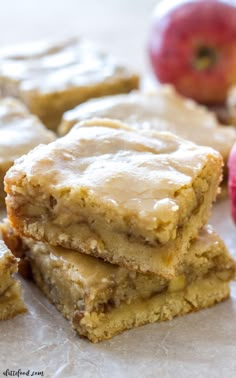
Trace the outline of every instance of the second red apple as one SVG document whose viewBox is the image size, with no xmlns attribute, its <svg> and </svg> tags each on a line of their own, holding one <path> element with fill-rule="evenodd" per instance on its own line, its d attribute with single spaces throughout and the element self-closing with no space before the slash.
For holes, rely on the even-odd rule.
<svg viewBox="0 0 236 378">
<path fill-rule="evenodd" d="M 232 84 L 236 83 L 236 3 L 232 1 L 222 0 L 195 0 L 190 1 L 182 0 L 175 2 L 171 0 L 164 0 L 158 4 L 155 12 L 149 42 L 149 53 L 154 72 L 160 82 L 173 84 L 180 93 L 197 101 L 206 104 L 219 104 L 225 101 L 228 89 Z"/>
</svg>

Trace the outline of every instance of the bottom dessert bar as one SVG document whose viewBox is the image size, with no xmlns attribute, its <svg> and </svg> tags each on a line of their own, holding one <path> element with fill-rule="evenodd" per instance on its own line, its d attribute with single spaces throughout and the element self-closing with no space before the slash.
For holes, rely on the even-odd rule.
<svg viewBox="0 0 236 378">
<path fill-rule="evenodd" d="M 148 323 L 165 320 L 210 306 L 227 298 L 230 292 L 229 281 L 235 277 L 235 263 L 229 255 L 223 242 L 209 226 L 202 230 L 198 239 L 193 242 L 184 262 L 175 278 L 168 280 L 152 274 L 147 275 L 125 269 L 87 255 L 57 247 L 52 247 L 47 244 L 26 239 L 21 244 L 31 265 L 34 280 L 44 293 L 57 308 L 71 323 L 80 336 L 86 337 L 93 342 L 108 339 L 125 330 Z M 3 234 L 8 244 L 17 245 L 9 240 L 14 234 L 7 232 L 6 226 Z"/>
<path fill-rule="evenodd" d="M 19 282 L 12 277 L 13 273 L 17 272 L 17 260 L 2 241 L 0 239 L 0 320 L 6 320 L 26 311 L 26 309 L 21 296 L 21 287 Z"/>
</svg>

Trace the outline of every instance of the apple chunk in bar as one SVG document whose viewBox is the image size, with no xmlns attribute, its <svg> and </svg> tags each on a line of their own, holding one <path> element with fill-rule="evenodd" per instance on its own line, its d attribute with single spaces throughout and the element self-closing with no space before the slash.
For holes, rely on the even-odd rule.
<svg viewBox="0 0 236 378">
<path fill-rule="evenodd" d="M 0 100 L 0 205 L 4 203 L 5 194 L 3 183 L 4 177 L 7 171 L 13 164 L 14 160 L 26 153 L 36 146 L 41 143 L 49 143 L 56 139 L 54 133 L 46 129 L 37 117 L 33 116 L 21 102 L 12 98 L 4 98 Z"/>
<path fill-rule="evenodd" d="M 20 235 L 30 237 L 40 241 L 45 241 L 52 245 L 58 245 L 102 258 L 112 263 L 145 273 L 150 272 L 166 277 L 174 276 L 176 266 L 180 263 L 187 250 L 190 240 L 196 236 L 199 230 L 208 220 L 212 202 L 215 198 L 221 175 L 222 158 L 219 153 L 210 148 L 198 146 L 169 133 L 145 132 L 136 132 L 118 121 L 102 119 L 95 119 L 80 124 L 64 137 L 46 146 L 38 147 L 25 156 L 17 160 L 13 168 L 9 170 L 5 178 L 5 188 L 8 194 L 7 199 L 8 216 L 12 225 Z"/>
<path fill-rule="evenodd" d="M 25 306 L 23 302 L 20 283 L 15 279 L 14 280 L 13 274 L 17 272 L 17 260 L 1 239 L 0 242 L 0 320 L 6 320 L 26 311 Z"/>
<path fill-rule="evenodd" d="M 186 255 L 174 278 L 167 279 L 151 274 L 146 275 L 138 272 L 128 270 L 122 267 L 108 263 L 102 260 L 74 251 L 23 238 L 24 252 L 31 266 L 34 280 L 43 292 L 64 316 L 69 319 L 73 327 L 79 334 L 94 342 L 102 341 L 126 330 L 149 323 L 165 320 L 210 306 L 227 298 L 230 293 L 229 283 L 235 276 L 235 263 L 229 255 L 223 242 L 213 230 L 210 225 L 200 231 L 199 237 L 192 242 Z"/>
<path fill-rule="evenodd" d="M 0 49 L 0 92 L 5 96 L 13 96 L 19 98 L 25 103 L 32 113 L 36 114 L 48 128 L 56 129 L 64 112 L 91 98 L 120 93 L 126 93 L 138 88 L 139 84 L 139 79 L 138 75 L 128 68 L 120 64 L 107 54 L 99 50 L 91 42 L 78 38 L 72 38 L 58 42 L 48 42 L 26 43 L 21 45 Z"/>
</svg>

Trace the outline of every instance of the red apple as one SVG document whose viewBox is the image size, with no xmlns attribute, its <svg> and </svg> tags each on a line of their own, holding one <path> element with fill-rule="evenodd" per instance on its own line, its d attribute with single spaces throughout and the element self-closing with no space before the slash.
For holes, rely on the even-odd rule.
<svg viewBox="0 0 236 378">
<path fill-rule="evenodd" d="M 236 83 L 236 0 L 223 0 L 162 0 L 155 9 L 153 22 L 150 35 L 149 46 L 149 53 L 154 72 L 156 76 L 161 83 L 172 83 L 180 93 L 195 100 L 204 104 L 219 104 L 225 101 L 228 89 L 232 84 Z"/>
<path fill-rule="evenodd" d="M 229 175 L 228 180 L 229 194 L 231 205 L 231 214 L 234 221 L 236 224 L 236 143 L 232 148 L 228 162 L 228 167 Z"/>
</svg>

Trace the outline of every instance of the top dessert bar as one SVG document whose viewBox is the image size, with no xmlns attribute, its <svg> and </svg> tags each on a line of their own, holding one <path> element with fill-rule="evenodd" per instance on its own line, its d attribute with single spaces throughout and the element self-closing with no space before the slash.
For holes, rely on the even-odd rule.
<svg viewBox="0 0 236 378">
<path fill-rule="evenodd" d="M 161 86 L 152 93 L 139 92 L 137 91 L 127 95 L 108 96 L 100 99 L 91 100 L 65 113 L 58 131 L 62 135 L 66 134 L 77 122 L 94 117 L 102 117 L 115 118 L 126 122 L 135 127 L 145 129 L 154 129 L 160 131 L 169 131 L 185 139 L 187 139 L 197 144 L 212 147 L 221 153 L 226 164 L 228 158 L 230 149 L 236 140 L 236 130 L 232 127 L 221 126 L 216 119 L 215 115 L 202 106 L 198 105 L 194 102 L 186 99 L 181 96 L 170 86 Z"/>
<path fill-rule="evenodd" d="M 90 43 L 79 38 L 75 38 L 55 43 L 39 43 L 25 44 L 0 50 L 0 92 L 4 96 L 12 96 L 20 98 L 27 106 L 31 112 L 37 115 L 48 128 L 56 129 L 64 112 L 89 99 L 95 97 L 120 93 L 126 93 L 133 89 L 137 88 L 139 84 L 139 80 L 138 76 L 127 68 L 115 62 L 113 58 L 100 51 Z"/>
<path fill-rule="evenodd" d="M 41 143 L 49 143 L 56 139 L 54 133 L 46 129 L 39 119 L 31 114 L 29 112 L 23 104 L 17 100 L 10 98 L 0 99 L 0 204 L 5 196 L 3 188 L 3 179 L 7 171 L 13 164 L 15 159 L 30 151 L 34 147 Z"/>
<path fill-rule="evenodd" d="M 186 252 L 191 239 L 197 235 L 199 229 L 207 222 L 212 202 L 215 198 L 221 175 L 222 160 L 219 153 L 210 148 L 197 146 L 169 133 L 147 132 L 137 132 L 117 121 L 101 119 L 95 119 L 80 124 L 64 137 L 46 146 L 38 147 L 25 156 L 19 159 L 8 172 L 5 179 L 5 188 L 7 192 L 7 210 L 10 221 L 19 234 L 93 255 L 134 270 L 157 273 L 163 276 L 172 276 L 175 272 L 175 267 Z"/>
</svg>

